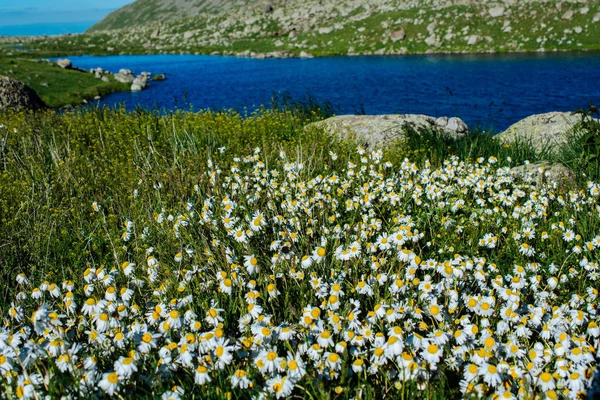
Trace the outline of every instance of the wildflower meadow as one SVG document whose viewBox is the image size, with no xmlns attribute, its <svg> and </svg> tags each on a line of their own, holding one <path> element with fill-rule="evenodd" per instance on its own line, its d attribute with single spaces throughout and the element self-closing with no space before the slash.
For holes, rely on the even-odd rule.
<svg viewBox="0 0 600 400">
<path fill-rule="evenodd" d="M 599 261 L 600 257 L 600 183 L 585 177 L 569 184 L 542 178 L 545 172 L 537 168 L 518 175 L 512 168 L 524 162 L 499 145 L 497 154 L 448 154 L 436 158 L 426 145 L 416 148 L 396 143 L 385 149 L 372 149 L 301 129 L 308 118 L 288 111 L 268 111 L 244 119 L 234 114 L 205 112 L 164 116 L 148 113 L 134 117 L 121 111 L 91 111 L 50 116 L 33 122 L 25 113 L 5 116 L 0 129 L 0 167 L 2 238 L 0 257 L 2 273 L 0 345 L 0 386 L 5 398 L 186 398 L 260 399 L 283 398 L 340 399 L 419 398 L 576 399 L 600 395 Z"/>
</svg>

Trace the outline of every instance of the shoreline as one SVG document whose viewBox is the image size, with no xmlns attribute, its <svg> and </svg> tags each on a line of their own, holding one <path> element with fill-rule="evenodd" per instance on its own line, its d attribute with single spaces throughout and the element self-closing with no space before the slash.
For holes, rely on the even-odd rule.
<svg viewBox="0 0 600 400">
<path fill-rule="evenodd" d="M 597 48 L 550 49 L 526 50 L 508 50 L 468 51 L 464 50 L 450 51 L 443 50 L 441 51 L 414 51 L 401 53 L 377 54 L 370 52 L 343 54 L 333 52 L 327 53 L 311 54 L 307 57 L 294 53 L 281 51 L 267 52 L 254 52 L 247 50 L 241 52 L 223 51 L 216 50 L 203 52 L 204 51 L 134 51 L 74 52 L 52 52 L 46 53 L 36 52 L 32 52 L 28 49 L 19 49 L 13 48 L 12 50 L 24 58 L 28 58 L 42 60 L 65 57 L 94 56 L 100 57 L 109 56 L 162 55 L 190 55 L 213 56 L 221 56 L 258 59 L 300 59 L 323 58 L 364 57 L 393 57 L 412 56 L 435 55 L 497 55 L 540 54 L 591 53 L 600 52 L 600 41 Z"/>
</svg>

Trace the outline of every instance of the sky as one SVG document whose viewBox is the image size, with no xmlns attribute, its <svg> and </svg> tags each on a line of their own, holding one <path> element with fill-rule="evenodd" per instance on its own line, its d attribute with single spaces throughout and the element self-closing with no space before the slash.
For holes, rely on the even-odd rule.
<svg viewBox="0 0 600 400">
<path fill-rule="evenodd" d="M 0 26 L 59 23 L 67 23 L 96 22 L 100 20 L 110 12 L 134 1 L 132 0 L 0 0 Z"/>
</svg>

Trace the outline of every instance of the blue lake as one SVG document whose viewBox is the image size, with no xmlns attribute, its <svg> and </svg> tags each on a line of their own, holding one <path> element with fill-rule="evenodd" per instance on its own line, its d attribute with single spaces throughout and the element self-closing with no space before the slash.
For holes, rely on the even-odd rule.
<svg viewBox="0 0 600 400">
<path fill-rule="evenodd" d="M 572 111 L 593 104 L 600 105 L 600 53 L 538 53 L 528 54 L 388 56 L 316 58 L 312 59 L 255 59 L 215 56 L 188 55 L 94 56 L 69 57 L 75 66 L 86 69 L 100 67 L 116 73 L 122 67 L 138 72 L 167 73 L 167 81 L 152 83 L 148 89 L 139 93 L 115 93 L 101 100 L 100 104 L 114 105 L 123 104 L 130 110 L 137 106 L 165 108 L 223 109 L 252 110 L 264 103 L 268 105 L 274 92 L 287 92 L 299 100 L 309 94 L 319 100 L 331 102 L 336 108 L 336 114 L 364 112 L 370 114 L 399 113 L 419 113 L 437 116 L 459 116 L 471 126 L 501 130 L 528 115 L 552 111 Z"/>
</svg>

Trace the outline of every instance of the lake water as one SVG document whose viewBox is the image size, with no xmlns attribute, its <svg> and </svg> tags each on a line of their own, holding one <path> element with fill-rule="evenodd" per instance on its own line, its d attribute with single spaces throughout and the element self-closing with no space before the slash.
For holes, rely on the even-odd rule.
<svg viewBox="0 0 600 400">
<path fill-rule="evenodd" d="M 263 104 L 269 104 L 274 92 L 288 92 L 295 98 L 301 98 L 308 94 L 318 99 L 331 102 L 336 108 L 336 114 L 364 112 L 370 114 L 399 113 L 419 113 L 437 116 L 458 116 L 472 126 L 502 130 L 528 115 L 552 111 L 572 111 L 593 104 L 600 105 L 600 53 L 549 53 L 545 54 L 388 56 L 318 58 L 312 59 L 268 59 L 262 60 L 232 57 L 189 55 L 146 55 L 142 56 L 70 57 L 74 65 L 85 69 L 100 67 L 116 73 L 122 67 L 138 72 L 167 73 L 167 81 L 153 83 L 145 91 L 138 93 L 115 93 L 101 100 L 100 104 L 114 105 L 123 104 L 130 109 L 140 106 L 171 109 L 175 107 L 201 109 L 205 108 L 251 110 Z"/>
</svg>

